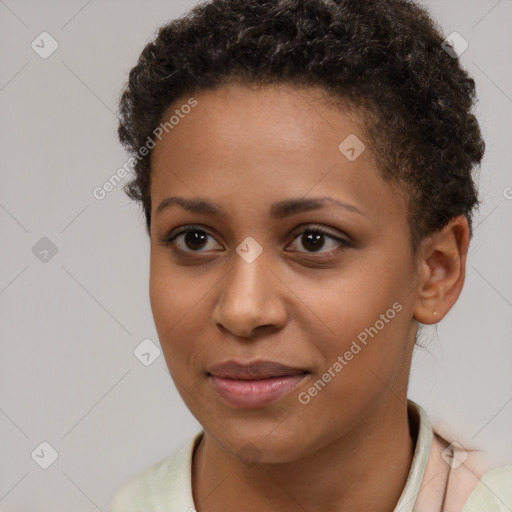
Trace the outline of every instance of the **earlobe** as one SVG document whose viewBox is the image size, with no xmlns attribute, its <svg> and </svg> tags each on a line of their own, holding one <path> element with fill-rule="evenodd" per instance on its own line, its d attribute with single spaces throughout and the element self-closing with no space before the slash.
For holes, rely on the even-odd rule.
<svg viewBox="0 0 512 512">
<path fill-rule="evenodd" d="M 466 217 L 462 215 L 454 218 L 442 229 L 426 238 L 422 243 L 418 255 L 418 268 L 419 284 L 416 292 L 417 298 L 414 310 L 414 319 L 423 324 L 434 324 L 443 318 L 456 302 L 462 290 L 464 284 L 466 259 L 469 245 L 469 227 Z"/>
</svg>

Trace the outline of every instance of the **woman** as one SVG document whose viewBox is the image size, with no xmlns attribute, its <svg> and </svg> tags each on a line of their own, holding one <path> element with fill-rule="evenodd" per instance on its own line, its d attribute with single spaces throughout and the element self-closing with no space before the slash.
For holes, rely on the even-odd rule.
<svg viewBox="0 0 512 512">
<path fill-rule="evenodd" d="M 406 398 L 412 353 L 420 324 L 438 323 L 456 302 L 463 288 L 472 214 L 479 201 L 471 173 L 483 158 L 484 146 L 477 120 L 472 113 L 475 86 L 422 8 L 410 1 L 296 0 L 213 0 L 161 28 L 156 39 L 145 47 L 122 95 L 119 137 L 134 159 L 135 175 L 126 192 L 142 205 L 151 242 L 150 297 L 155 324 L 170 373 L 184 401 L 203 428 L 176 456 L 167 458 L 127 482 L 115 496 L 110 511 L 339 511 L 492 511 L 512 507 L 512 467 L 492 468 L 479 455 L 433 431 L 424 409 Z"/>
</svg>

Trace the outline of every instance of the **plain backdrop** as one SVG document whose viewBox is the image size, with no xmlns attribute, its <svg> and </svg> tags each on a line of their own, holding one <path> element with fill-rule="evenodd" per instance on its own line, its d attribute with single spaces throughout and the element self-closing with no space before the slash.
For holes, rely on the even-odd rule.
<svg viewBox="0 0 512 512">
<path fill-rule="evenodd" d="M 88 0 L 48 1 L 0 0 L 0 74 L 1 158 L 0 223 L 2 237 L 0 271 L 1 356 L 0 361 L 0 510 L 17 512 L 54 511 L 106 511 L 116 490 L 129 478 L 174 452 L 200 428 L 177 394 L 161 354 L 147 367 L 133 353 L 145 339 L 159 346 L 148 299 L 149 245 L 140 209 L 123 194 L 121 184 L 99 201 L 92 194 L 128 160 L 117 139 L 117 101 L 128 72 L 159 26 L 196 5 L 190 0 Z M 512 275 L 510 254 L 512 250 L 512 176 L 510 164 L 512 99 L 511 36 L 512 4 L 511 0 L 424 1 L 447 35 L 456 30 L 470 45 L 460 58 L 477 83 L 479 101 L 477 111 L 487 144 L 487 154 L 478 178 L 483 204 L 475 220 L 475 233 L 468 260 L 466 284 L 458 303 L 436 329 L 425 328 L 421 347 L 415 352 L 409 395 L 426 409 L 433 421 L 459 441 L 484 449 L 501 463 L 512 462 Z M 40 33 L 47 32 L 59 46 L 46 60 L 39 53 L 51 50 L 52 40 Z"/>
</svg>

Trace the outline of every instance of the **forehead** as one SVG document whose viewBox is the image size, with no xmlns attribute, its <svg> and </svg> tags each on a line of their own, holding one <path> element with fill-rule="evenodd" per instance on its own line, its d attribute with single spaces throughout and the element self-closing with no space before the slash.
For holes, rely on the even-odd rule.
<svg viewBox="0 0 512 512">
<path fill-rule="evenodd" d="M 231 84 L 211 91 L 199 91 L 192 95 L 197 105 L 186 114 L 181 112 L 178 123 L 157 144 L 151 156 L 151 195 L 154 215 L 159 205 L 169 195 L 180 195 L 190 197 L 215 197 L 217 201 L 237 205 L 237 210 L 243 204 L 246 209 L 265 207 L 286 198 L 301 197 L 333 196 L 340 201 L 358 203 L 378 213 L 379 208 L 389 209 L 390 199 L 400 209 L 397 191 L 380 176 L 374 156 L 366 138 L 364 122 L 355 109 L 340 109 L 340 103 L 320 89 L 299 89 L 284 85 L 262 86 L 247 86 Z M 183 96 L 172 105 L 163 116 L 164 121 L 174 114 L 180 115 L 180 106 L 190 103 L 190 96 Z"/>
<path fill-rule="evenodd" d="M 217 154 L 221 143 L 230 148 L 236 147 L 239 151 L 257 144 L 263 144 L 267 150 L 280 152 L 289 151 L 300 157 L 309 150 L 312 142 L 323 145 L 341 142 L 340 138 L 350 134 L 359 135 L 360 140 L 365 138 L 365 127 L 359 112 L 347 104 L 340 108 L 341 99 L 329 95 L 323 89 L 311 87 L 296 88 L 285 84 L 263 85 L 246 85 L 231 83 L 212 90 L 200 91 L 193 94 L 196 105 L 187 115 L 176 116 L 190 101 L 190 96 L 184 96 L 174 101 L 162 117 L 163 122 L 173 117 L 178 123 L 168 132 L 175 136 L 167 137 L 164 133 L 164 139 L 153 152 L 153 157 L 158 159 L 159 153 L 167 149 L 168 153 L 178 146 L 185 151 L 189 145 L 197 146 L 199 141 L 204 151 Z M 204 137 L 200 141 L 195 137 L 190 139 L 191 131 Z"/>
</svg>

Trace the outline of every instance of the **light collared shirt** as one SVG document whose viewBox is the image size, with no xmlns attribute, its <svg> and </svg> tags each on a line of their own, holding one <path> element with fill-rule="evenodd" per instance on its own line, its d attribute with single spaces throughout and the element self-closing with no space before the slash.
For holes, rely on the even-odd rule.
<svg viewBox="0 0 512 512">
<path fill-rule="evenodd" d="M 424 409 L 409 399 L 407 408 L 411 430 L 417 438 L 412 462 L 407 480 L 394 512 L 512 512 L 512 465 L 499 467 L 489 470 L 479 452 L 467 451 L 457 443 L 450 443 L 434 431 Z M 192 491 L 192 461 L 194 450 L 205 431 L 200 431 L 175 455 L 164 459 L 126 482 L 116 493 L 110 507 L 109 512 L 196 512 Z"/>
</svg>

